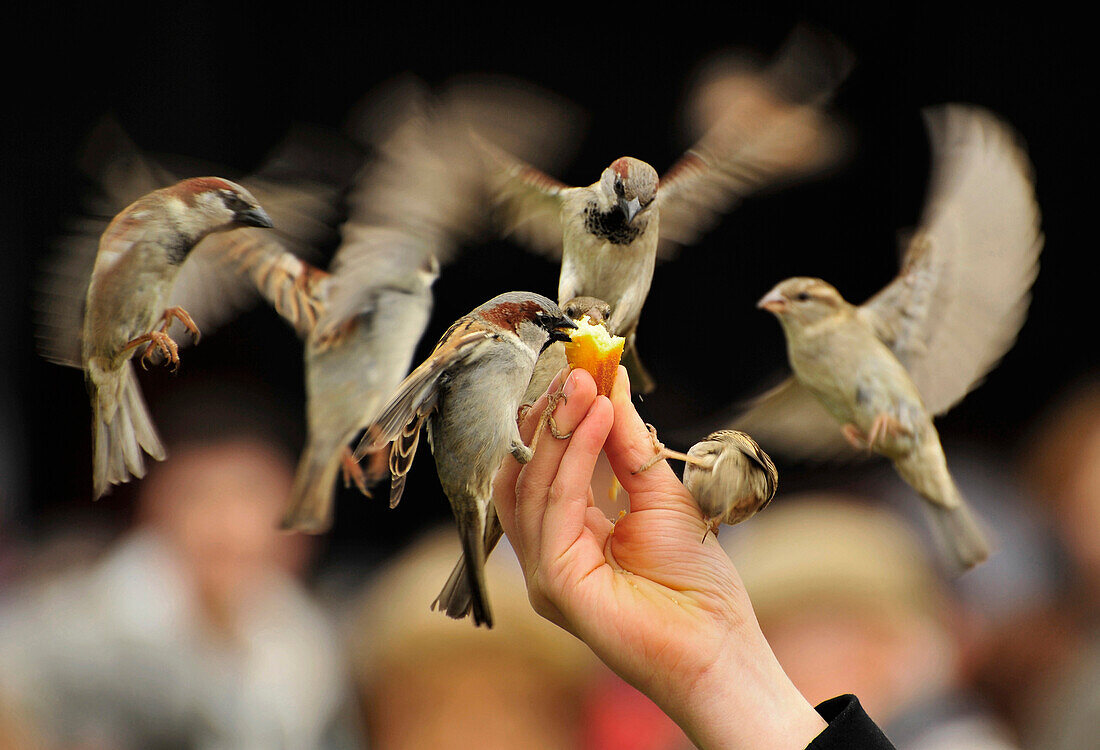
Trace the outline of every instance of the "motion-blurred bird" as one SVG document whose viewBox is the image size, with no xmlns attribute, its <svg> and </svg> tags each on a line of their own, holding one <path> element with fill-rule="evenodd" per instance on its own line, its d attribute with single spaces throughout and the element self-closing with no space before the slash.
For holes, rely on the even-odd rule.
<svg viewBox="0 0 1100 750">
<path fill-rule="evenodd" d="M 474 624 L 492 626 L 492 617 L 484 587 L 484 561 L 499 539 L 500 526 L 491 497 L 491 482 L 504 457 L 509 454 L 525 465 L 533 453 L 520 437 L 516 415 L 539 355 L 551 342 L 567 340 L 575 325 L 551 299 L 530 292 L 510 292 L 495 297 L 456 321 L 444 334 L 427 360 L 410 373 L 368 430 L 356 453 L 357 457 L 393 442 L 390 455 L 391 507 L 399 503 L 423 427 L 426 431 L 440 480 L 458 523 L 463 555 L 434 604 L 456 620 L 473 612 Z"/>
<path fill-rule="evenodd" d="M 148 414 L 130 360 L 143 344 L 142 361 L 158 349 L 170 363 L 178 365 L 177 345 L 166 331 L 176 318 L 198 339 L 199 330 L 183 307 L 167 305 L 174 277 L 189 253 L 206 235 L 239 227 L 272 227 L 272 222 L 253 196 L 241 186 L 217 177 L 192 178 L 151 193 L 132 204 L 115 218 L 102 237 L 87 292 L 82 341 L 82 362 L 93 411 L 93 486 L 96 499 L 112 485 L 145 475 L 141 450 L 162 461 L 166 454 Z"/>
<path fill-rule="evenodd" d="M 967 569 L 988 556 L 987 542 L 949 474 L 932 415 L 945 412 L 975 386 L 1010 347 L 1024 321 L 1042 243 L 1030 164 L 1016 133 L 990 112 L 966 105 L 946 105 L 924 111 L 931 137 L 934 165 L 924 216 L 906 248 L 899 277 L 860 307 L 848 304 L 832 286 L 816 278 L 789 278 L 770 291 L 757 305 L 775 314 L 783 327 L 794 377 L 763 396 L 735 425 L 752 433 L 764 445 L 795 456 L 826 458 L 844 449 L 844 441 L 889 457 L 902 478 L 924 497 L 940 536 L 959 565 Z"/>
<path fill-rule="evenodd" d="M 591 296 L 607 301 L 613 310 L 609 326 L 628 341 L 622 358 L 637 392 L 650 392 L 655 384 L 638 359 L 634 343 L 636 328 L 652 279 L 660 239 L 679 244 L 691 243 L 741 198 L 761 188 L 816 173 L 837 162 L 842 150 L 837 130 L 822 106 L 847 72 L 850 61 L 846 50 L 832 38 L 800 28 L 770 67 L 760 72 L 741 64 L 735 72 L 727 67 L 698 87 L 708 106 L 721 99 L 720 114 L 703 114 L 709 126 L 700 140 L 659 180 L 655 168 L 632 156 L 616 159 L 590 187 L 569 187 L 491 144 L 484 143 L 494 196 L 505 232 L 562 260 L 557 299 L 561 304 L 576 296 Z"/>
<path fill-rule="evenodd" d="M 686 454 L 670 450 L 658 440 L 655 429 L 649 426 L 657 454 L 633 473 L 639 473 L 647 470 L 660 460 L 672 458 L 686 462 L 682 481 L 699 506 L 709 531 L 717 534 L 719 524 L 735 525 L 749 518 L 765 508 L 773 498 L 778 488 L 778 473 L 771 459 L 749 435 L 735 430 L 722 430 L 711 433 L 706 439 L 693 445 Z"/>
<path fill-rule="evenodd" d="M 162 308 L 184 308 L 197 329 L 208 332 L 256 296 L 251 283 L 227 263 L 227 241 L 275 242 L 303 253 L 333 232 L 337 185 L 344 178 L 334 164 L 345 160 L 335 155 L 325 137 L 323 157 L 312 133 L 301 130 L 292 133 L 266 156 L 259 170 L 239 181 L 279 228 L 237 228 L 230 232 L 210 232 L 199 238 L 172 269 Z M 84 368 L 85 329 L 93 269 L 104 263 L 101 237 L 116 236 L 114 215 L 143 196 L 177 183 L 181 173 L 206 171 L 211 165 L 198 165 L 195 160 L 169 156 L 152 157 L 139 150 L 114 119 L 104 118 L 90 133 L 79 166 L 98 186 L 101 194 L 89 202 L 86 215 L 75 221 L 59 242 L 59 251 L 45 264 L 36 299 L 36 334 L 40 354 L 54 363 Z M 153 429 L 142 435 L 150 454 L 162 460 L 165 453 Z M 179 318 L 173 317 L 164 331 L 173 344 L 184 345 L 177 337 L 185 330 Z M 141 477 L 144 472 L 139 453 L 128 458 L 131 474 Z M 164 348 L 144 351 L 153 362 L 174 351 L 166 342 Z M 115 484 L 130 478 L 115 460 Z M 110 482 L 96 480 L 96 496 L 100 496 Z M 127 364 L 125 380 L 137 384 Z M 123 230 L 138 231 L 137 224 L 124 223 Z M 130 243 L 129 237 L 118 236 L 112 243 Z M 99 440 L 95 450 L 102 451 L 107 444 Z M 139 414 L 146 415 L 143 403 Z"/>
<path fill-rule="evenodd" d="M 371 423 L 407 373 L 433 307 L 431 289 L 441 265 L 454 258 L 460 245 L 485 232 L 480 163 L 470 136 L 471 130 L 530 157 L 544 159 L 558 144 L 544 129 L 570 115 L 570 110 L 542 92 L 501 79 L 459 79 L 435 96 L 407 77 L 368 97 L 350 129 L 376 153 L 359 175 L 347 200 L 349 217 L 341 227 L 342 240 L 327 271 L 311 265 L 265 237 L 236 242 L 232 254 L 262 293 L 305 339 L 308 439 L 299 464 L 283 528 L 321 534 L 332 526 L 335 480 L 340 473 L 363 493 L 386 473 L 385 452 L 377 452 L 364 471 L 351 455 L 348 444 Z"/>
</svg>

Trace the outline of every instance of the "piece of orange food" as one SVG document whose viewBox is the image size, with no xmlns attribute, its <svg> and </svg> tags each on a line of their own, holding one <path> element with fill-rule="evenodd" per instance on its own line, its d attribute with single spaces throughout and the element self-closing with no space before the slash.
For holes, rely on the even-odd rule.
<svg viewBox="0 0 1100 750">
<path fill-rule="evenodd" d="M 609 395 L 612 388 L 625 343 L 625 338 L 612 335 L 603 325 L 592 323 L 588 316 L 584 316 L 580 321 L 576 321 L 578 327 L 572 334 L 571 341 L 563 343 L 570 368 L 580 368 L 589 372 L 595 381 L 600 395 Z"/>
</svg>

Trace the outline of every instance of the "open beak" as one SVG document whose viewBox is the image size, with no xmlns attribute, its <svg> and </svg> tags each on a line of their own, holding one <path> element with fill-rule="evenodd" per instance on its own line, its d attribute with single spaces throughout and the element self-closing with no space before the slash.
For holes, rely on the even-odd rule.
<svg viewBox="0 0 1100 750">
<path fill-rule="evenodd" d="M 641 208 L 639 198 L 634 198 L 628 201 L 623 198 L 619 198 L 618 205 L 625 217 L 626 223 L 630 224 Z"/>
<path fill-rule="evenodd" d="M 256 206 L 245 210 L 237 211 L 234 215 L 234 219 L 235 223 L 246 226 L 265 228 L 272 228 L 274 225 L 267 213 L 260 206 Z"/>
<path fill-rule="evenodd" d="M 784 312 L 788 305 L 788 300 L 784 295 L 775 289 L 773 289 L 757 302 L 757 308 L 766 310 L 774 314 L 780 314 Z"/>
</svg>

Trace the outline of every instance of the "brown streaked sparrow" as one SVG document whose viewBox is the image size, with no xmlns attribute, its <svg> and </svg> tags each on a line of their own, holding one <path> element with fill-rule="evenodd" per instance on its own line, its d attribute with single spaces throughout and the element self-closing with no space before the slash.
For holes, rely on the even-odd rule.
<svg viewBox="0 0 1100 750">
<path fill-rule="evenodd" d="M 794 377 L 764 395 L 733 425 L 751 432 L 765 446 L 800 458 L 828 458 L 843 451 L 847 444 L 889 457 L 902 478 L 926 499 L 940 537 L 961 568 L 971 567 L 989 555 L 987 542 L 949 474 L 932 416 L 944 413 L 975 387 L 1011 346 L 1024 321 L 1043 243 L 1030 163 L 1016 133 L 992 113 L 969 105 L 947 105 L 924 110 L 932 142 L 934 165 L 923 218 L 908 241 L 899 276 L 860 307 L 846 302 L 833 286 L 817 278 L 794 278 L 777 285 L 757 305 L 777 315 L 784 331 Z"/>
<path fill-rule="evenodd" d="M 698 504 L 710 531 L 716 535 L 720 524 L 735 525 L 749 518 L 765 508 L 773 498 L 778 488 L 778 473 L 772 460 L 748 434 L 734 430 L 720 430 L 712 433 L 704 440 L 693 445 L 686 454 L 670 450 L 659 441 L 654 426 L 648 425 L 657 451 L 654 457 L 636 470 L 635 474 L 645 471 L 660 460 L 669 458 L 685 461 L 683 483 Z"/>
<path fill-rule="evenodd" d="M 475 624 L 492 626 L 492 616 L 484 591 L 484 561 L 501 536 L 500 526 L 491 497 L 491 482 L 503 459 L 509 454 L 522 464 L 530 460 L 532 452 L 520 436 L 515 416 L 539 355 L 552 341 L 565 341 L 576 326 L 551 299 L 530 292 L 510 292 L 495 297 L 456 321 L 444 334 L 430 356 L 405 379 L 367 432 L 357 451 L 357 457 L 391 442 L 391 507 L 399 503 L 422 431 L 425 427 L 441 483 L 458 523 L 463 555 L 433 606 L 443 609 L 449 617 L 462 618 L 472 612 Z"/>
<path fill-rule="evenodd" d="M 141 450 L 162 461 L 166 454 L 147 411 L 130 360 L 141 347 L 143 360 L 159 350 L 173 366 L 179 362 L 176 344 L 166 331 L 176 318 L 198 339 L 199 330 L 183 307 L 167 305 L 174 278 L 191 250 L 208 234 L 243 227 L 271 227 L 273 223 L 251 194 L 239 185 L 217 177 L 192 178 L 143 196 L 115 217 L 102 236 L 86 295 L 81 359 L 93 409 L 93 496 L 101 497 L 111 486 L 145 474 Z"/>
</svg>

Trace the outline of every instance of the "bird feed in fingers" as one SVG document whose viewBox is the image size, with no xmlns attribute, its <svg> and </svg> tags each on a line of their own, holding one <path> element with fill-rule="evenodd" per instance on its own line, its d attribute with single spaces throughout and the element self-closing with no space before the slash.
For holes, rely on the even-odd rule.
<svg viewBox="0 0 1100 750">
<path fill-rule="evenodd" d="M 572 333 L 571 340 L 564 344 L 567 360 L 571 368 L 580 368 L 589 372 L 596 383 L 598 395 L 608 396 L 614 383 L 618 367 L 625 345 L 625 338 L 612 335 L 604 326 L 592 323 L 589 317 L 585 316 L 577 324 L 577 330 Z"/>
</svg>

